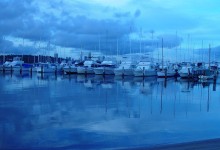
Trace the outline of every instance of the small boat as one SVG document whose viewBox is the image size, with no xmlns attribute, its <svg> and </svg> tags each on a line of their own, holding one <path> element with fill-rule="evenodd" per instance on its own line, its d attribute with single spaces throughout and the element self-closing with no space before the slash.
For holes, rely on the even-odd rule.
<svg viewBox="0 0 220 150">
<path fill-rule="evenodd" d="M 157 75 L 156 68 L 153 64 L 152 62 L 146 61 L 140 61 L 137 66 L 135 70 L 134 68 L 134 76 L 146 76 L 144 77 L 151 76 L 155 76 Z"/>
<path fill-rule="evenodd" d="M 14 71 L 15 69 L 15 71 L 19 70 L 19 72 L 22 67 L 22 64 L 25 62 L 21 60 L 21 57 L 14 57 L 12 62 L 11 62 L 4 66 L 5 71 Z"/>
<path fill-rule="evenodd" d="M 83 66 L 84 61 L 83 63 L 83 61 L 75 61 L 75 63 L 74 64 L 70 63 L 69 63 L 64 67 L 63 68 L 65 74 L 76 74 L 77 72 L 77 67 Z"/>
<path fill-rule="evenodd" d="M 77 67 L 77 73 L 80 74 L 94 74 L 94 68 L 96 64 L 96 62 L 92 60 L 86 60 L 83 64 L 83 66 L 81 66 Z"/>
<path fill-rule="evenodd" d="M 185 65 L 187 66 L 182 66 L 182 67 L 178 72 L 181 78 L 191 78 L 193 74 L 192 75 L 193 72 L 192 71 L 193 69 L 191 65 L 189 64 Z"/>
<path fill-rule="evenodd" d="M 0 71 L 3 71 L 5 67 L 10 66 L 11 61 L 10 63 L 10 61 L 6 61 L 4 64 L 0 65 Z"/>
<path fill-rule="evenodd" d="M 97 75 L 114 75 L 114 70 L 116 67 L 116 61 L 112 60 L 104 60 L 100 65 L 99 67 L 95 68 L 94 69 L 94 73 Z"/>
<path fill-rule="evenodd" d="M 163 55 L 163 37 L 162 39 L 162 65 L 159 71 L 157 71 L 157 75 L 159 78 L 174 77 L 176 75 L 176 71 L 175 70 L 174 65 L 170 64 L 167 65 L 169 66 L 164 66 L 164 62 L 163 58 L 164 60 Z"/>
<path fill-rule="evenodd" d="M 37 72 L 40 73 L 55 73 L 56 71 L 56 66 L 51 64 L 52 63 L 46 62 L 48 63 L 40 63 L 38 67 L 37 68 Z"/>
<path fill-rule="evenodd" d="M 119 66 L 119 67 L 114 69 L 114 74 L 117 76 L 133 76 L 134 74 L 134 70 L 136 66 L 136 62 L 130 61 L 123 61 Z"/>
<path fill-rule="evenodd" d="M 217 74 L 217 72 L 213 70 L 209 69 L 205 69 L 203 72 L 203 74 L 198 76 L 199 79 L 202 80 L 206 80 L 215 79 Z"/>
<path fill-rule="evenodd" d="M 157 76 L 161 78 L 170 77 L 174 77 L 176 74 L 176 72 L 172 70 L 168 70 L 164 69 L 165 70 L 159 71 L 157 72 Z"/>
<path fill-rule="evenodd" d="M 66 65 L 63 69 L 65 74 L 73 74 L 77 73 L 77 67 L 73 64 L 69 64 L 71 65 Z"/>
</svg>

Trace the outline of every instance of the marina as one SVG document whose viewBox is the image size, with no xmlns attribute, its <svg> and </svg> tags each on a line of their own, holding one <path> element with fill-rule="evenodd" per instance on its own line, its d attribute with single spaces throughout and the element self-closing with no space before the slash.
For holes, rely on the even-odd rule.
<svg viewBox="0 0 220 150">
<path fill-rule="evenodd" d="M 14 57 L 12 62 L 6 60 L 0 67 L 0 72 L 4 73 L 11 72 L 9 73 L 18 72 L 21 74 L 24 72 L 32 73 L 35 72 L 43 74 L 46 73 L 50 73 L 75 74 L 82 74 L 86 75 L 90 74 L 103 75 L 127 76 L 144 77 L 156 77 L 161 78 L 178 77 L 196 80 L 216 80 L 218 73 L 220 69 L 219 62 L 212 61 L 206 62 L 202 62 L 198 61 L 194 62 L 182 62 L 156 61 L 152 58 L 145 54 L 139 55 L 137 59 L 134 53 L 134 56 L 104 56 L 93 59 L 92 56 L 84 56 L 84 59 L 75 60 L 70 58 L 66 59 L 63 58 L 61 63 L 53 62 L 45 60 L 45 62 L 32 63 L 33 64 L 23 62 L 20 57 Z M 88 54 L 91 55 L 91 53 Z"/>
<path fill-rule="evenodd" d="M 220 24 L 220 0 L 211 0 L 195 1 L 187 0 L 152 0 L 144 1 L 124 0 L 120 1 L 114 0 L 56 0 L 52 1 L 34 0 L 0 0 L 0 120 L 0 150 L 75 150 L 88 149 L 101 150 L 105 149 L 172 150 L 215 150 L 220 149 L 220 53 L 220 37 L 218 24 Z"/>
</svg>

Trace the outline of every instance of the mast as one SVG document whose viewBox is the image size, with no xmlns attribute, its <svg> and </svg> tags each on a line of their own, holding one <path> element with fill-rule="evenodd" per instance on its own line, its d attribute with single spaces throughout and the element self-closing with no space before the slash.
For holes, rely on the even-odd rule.
<svg viewBox="0 0 220 150">
<path fill-rule="evenodd" d="M 176 52 L 176 64 L 177 62 L 177 44 L 178 46 L 177 41 L 177 32 L 176 30 L 176 35 L 175 40 L 176 44 L 175 42 L 176 46 L 175 44 L 176 50 L 175 48 Z"/>
<path fill-rule="evenodd" d="M 129 39 L 130 51 L 130 55 L 131 53 L 131 36 L 130 38 L 131 32 L 131 28 L 130 26 L 130 32 Z"/>
<path fill-rule="evenodd" d="M 210 68 L 210 57 L 211 47 L 209 43 L 209 45 L 209 70 Z"/>
<path fill-rule="evenodd" d="M 142 40 L 141 42 L 142 38 L 142 29 L 141 27 L 140 36 L 140 55 L 142 51 L 142 42 L 141 44 Z"/>
<path fill-rule="evenodd" d="M 117 40 L 117 58 L 118 56 L 118 38 Z"/>
<path fill-rule="evenodd" d="M 141 37 L 140 39 L 140 55 L 141 53 Z"/>
<path fill-rule="evenodd" d="M 163 37 L 162 39 L 162 71 L 163 69 Z"/>
<path fill-rule="evenodd" d="M 99 37 L 99 51 L 101 54 L 101 50 L 100 47 L 101 49 L 100 44 L 100 35 Z"/>
<path fill-rule="evenodd" d="M 4 46 L 3 53 L 3 63 L 5 63 L 5 48 Z M 5 41 L 5 37 L 3 37 L 3 41 Z"/>
<path fill-rule="evenodd" d="M 203 61 L 203 39 L 202 41 L 202 63 Z"/>
</svg>

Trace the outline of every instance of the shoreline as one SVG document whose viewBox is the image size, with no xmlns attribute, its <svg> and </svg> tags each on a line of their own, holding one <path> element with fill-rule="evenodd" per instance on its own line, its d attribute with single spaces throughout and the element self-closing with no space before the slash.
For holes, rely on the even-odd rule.
<svg viewBox="0 0 220 150">
<path fill-rule="evenodd" d="M 146 150 L 144 149 L 151 150 L 219 150 L 220 148 L 220 138 L 216 138 L 214 139 L 202 140 L 200 141 L 186 142 L 174 144 L 162 145 L 150 147 L 141 147 L 129 148 L 127 149 L 133 150 L 131 149 L 142 150 Z"/>
</svg>

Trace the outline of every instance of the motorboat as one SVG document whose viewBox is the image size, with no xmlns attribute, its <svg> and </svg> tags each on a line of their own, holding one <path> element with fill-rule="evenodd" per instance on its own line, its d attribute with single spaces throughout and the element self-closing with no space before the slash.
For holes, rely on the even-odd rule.
<svg viewBox="0 0 220 150">
<path fill-rule="evenodd" d="M 171 63 L 170 65 L 162 67 L 158 72 L 157 70 L 157 77 L 164 78 L 168 77 L 172 77 L 176 76 L 177 73 L 176 72 L 173 65 Z"/>
<path fill-rule="evenodd" d="M 156 68 L 152 62 L 148 61 L 140 61 L 137 65 L 136 69 L 134 69 L 134 76 L 138 76 L 136 77 L 141 76 L 145 77 L 150 76 L 155 76 L 157 75 Z"/>
<path fill-rule="evenodd" d="M 38 73 L 55 73 L 57 71 L 56 68 L 57 70 L 56 65 L 50 64 L 52 63 L 46 62 L 48 63 L 40 63 L 38 67 L 37 65 L 37 69 L 36 67 Z"/>
<path fill-rule="evenodd" d="M 116 61 L 112 60 L 104 60 L 98 67 L 94 68 L 94 73 L 97 75 L 114 75 L 114 70 L 116 67 L 116 63 L 117 65 Z"/>
<path fill-rule="evenodd" d="M 11 62 L 4 66 L 4 70 L 7 71 L 15 71 L 19 70 L 20 71 L 22 67 L 22 64 L 25 62 L 21 60 L 21 57 L 14 57 L 12 62 Z"/>
<path fill-rule="evenodd" d="M 123 61 L 119 66 L 119 67 L 114 69 L 114 74 L 117 76 L 133 76 L 134 74 L 134 70 L 136 67 L 136 62 L 132 61 Z"/>
<path fill-rule="evenodd" d="M 77 67 L 77 73 L 80 74 L 94 74 L 94 68 L 97 63 L 95 61 L 91 60 L 86 60 L 85 62 L 84 60 L 83 66 L 81 66 Z"/>
</svg>

